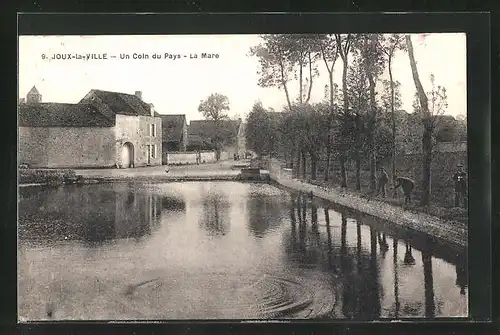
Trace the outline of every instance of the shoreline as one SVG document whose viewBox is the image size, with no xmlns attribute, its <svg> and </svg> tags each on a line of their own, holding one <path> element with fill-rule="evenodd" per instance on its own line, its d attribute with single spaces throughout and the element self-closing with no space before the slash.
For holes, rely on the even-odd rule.
<svg viewBox="0 0 500 335">
<path fill-rule="evenodd" d="M 266 169 L 267 180 L 255 180 L 250 182 L 270 182 L 291 190 L 308 193 L 312 191 L 314 196 L 373 217 L 387 221 L 398 227 L 424 234 L 442 241 L 462 248 L 467 246 L 468 234 L 468 226 L 460 222 L 447 220 L 422 212 L 415 212 L 375 199 L 370 199 L 332 188 L 328 188 L 285 177 L 281 177 Z M 61 182 L 57 184 L 45 183 L 19 183 L 18 187 L 62 186 L 67 185 L 83 185 L 120 182 L 179 182 L 202 181 L 247 181 L 238 174 L 229 171 L 224 173 L 204 174 L 186 174 L 180 173 L 176 175 L 151 175 L 121 176 L 77 175 L 77 181 L 70 183 Z"/>
<path fill-rule="evenodd" d="M 385 202 L 374 199 L 368 200 L 365 198 L 347 193 L 338 192 L 334 189 L 322 187 L 300 181 L 296 179 L 281 178 L 271 173 L 271 181 L 288 189 L 306 193 L 312 191 L 314 196 L 339 205 L 389 222 L 403 228 L 430 236 L 446 243 L 450 243 L 461 248 L 467 247 L 468 243 L 468 230 L 466 225 L 462 223 L 454 221 L 447 221 L 425 213 L 420 213 L 412 212 Z"/>
</svg>

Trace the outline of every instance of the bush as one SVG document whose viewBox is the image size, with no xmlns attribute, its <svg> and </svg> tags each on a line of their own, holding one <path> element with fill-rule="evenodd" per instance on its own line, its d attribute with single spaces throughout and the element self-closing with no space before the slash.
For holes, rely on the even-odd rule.
<svg viewBox="0 0 500 335">
<path fill-rule="evenodd" d="M 76 175 L 74 170 L 60 169 L 19 169 L 19 183 L 22 184 L 40 183 L 57 184 L 62 184 L 66 181 L 76 179 Z"/>
</svg>

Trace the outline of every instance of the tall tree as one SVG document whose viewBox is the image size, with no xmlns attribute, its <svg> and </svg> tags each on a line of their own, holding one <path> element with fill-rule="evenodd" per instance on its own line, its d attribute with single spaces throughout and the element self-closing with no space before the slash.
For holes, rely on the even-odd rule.
<svg viewBox="0 0 500 335">
<path fill-rule="evenodd" d="M 430 185 L 432 142 L 431 117 L 428 105 L 428 99 L 420 80 L 417 67 L 412 43 L 410 34 L 405 36 L 405 37 L 413 78 L 420 107 L 421 118 L 424 129 L 422 137 L 422 150 L 423 154 L 422 165 L 422 189 L 421 206 L 428 206 L 430 199 Z"/>
<path fill-rule="evenodd" d="M 297 101 L 299 104 L 308 103 L 310 99 L 314 80 L 314 77 L 319 75 L 316 62 L 320 56 L 320 52 L 317 45 L 315 35 L 305 34 L 285 34 L 285 46 L 288 62 L 292 64 L 295 77 L 299 84 L 299 89 Z"/>
<path fill-rule="evenodd" d="M 308 107 L 305 111 L 305 128 L 306 146 L 309 153 L 311 166 L 311 179 L 316 181 L 318 162 L 323 143 L 325 143 L 325 133 L 328 137 L 329 125 L 325 121 L 325 115 L 329 113 L 330 106 L 320 103 Z"/>
<path fill-rule="evenodd" d="M 369 157 L 370 167 L 370 188 L 373 193 L 376 189 L 376 150 L 375 135 L 377 120 L 377 114 L 379 109 L 377 105 L 376 94 L 376 85 L 378 78 L 382 73 L 385 65 L 385 61 L 382 50 L 382 34 L 360 34 L 356 40 L 355 45 L 355 52 L 363 67 L 368 81 L 369 86 L 370 106 L 368 116 L 366 120 L 366 139 Z"/>
<path fill-rule="evenodd" d="M 334 103 L 336 96 L 337 87 L 333 80 L 334 67 L 339 55 L 339 50 L 335 36 L 331 34 L 317 35 L 317 45 L 320 51 L 321 57 L 328 72 L 329 78 L 328 90 L 327 91 L 329 99 L 329 111 L 325 117 L 326 121 L 328 134 L 326 140 L 326 158 L 325 156 L 326 163 L 324 179 L 325 181 L 329 180 L 330 161 L 332 148 L 332 138 L 333 140 L 332 132 L 334 128 L 335 114 L 337 110 L 334 105 Z"/>
<path fill-rule="evenodd" d="M 249 56 L 256 56 L 259 60 L 260 65 L 258 85 L 262 87 L 276 87 L 284 90 L 288 106 L 292 110 L 292 101 L 288 89 L 288 85 L 293 66 L 293 57 L 290 57 L 288 47 L 290 43 L 287 35 L 279 34 L 270 34 L 268 35 L 261 35 L 260 37 L 263 41 L 263 43 L 250 48 Z"/>
<path fill-rule="evenodd" d="M 294 107 L 287 83 L 293 78 L 299 80 L 299 90 L 298 99 L 299 105 L 310 100 L 313 83 L 313 78 L 318 75 L 315 63 L 319 55 L 315 48 L 314 39 L 309 35 L 271 34 L 273 35 L 261 35 L 263 43 L 250 49 L 250 55 L 258 57 L 260 62 L 259 83 L 260 87 L 275 87 L 284 89 L 289 110 L 292 111 Z M 298 139 L 292 139 L 294 146 L 293 150 L 295 154 L 303 157 L 297 157 L 298 162 L 305 160 L 304 151 L 300 148 Z M 304 97 L 304 69 L 309 70 L 309 77 L 307 77 L 308 94 Z"/>
<path fill-rule="evenodd" d="M 416 94 L 419 104 L 419 112 L 423 126 L 422 143 L 422 196 L 420 202 L 420 206 L 426 206 L 430 204 L 431 186 L 431 173 L 432 151 L 433 144 L 432 139 L 435 126 L 436 113 L 441 113 L 446 108 L 447 104 L 446 89 L 440 87 L 436 90 L 434 87 L 434 75 L 430 76 L 433 88 L 431 95 L 431 101 L 432 111 L 429 107 L 429 98 L 424 90 L 421 82 L 419 76 L 415 58 L 414 51 L 410 35 L 406 35 L 405 38 L 413 77 L 416 89 Z"/>
<path fill-rule="evenodd" d="M 219 93 L 215 93 L 210 95 L 207 99 L 201 101 L 198 107 L 198 111 L 208 120 L 212 120 L 214 122 L 214 126 L 211 140 L 215 146 L 216 150 L 216 159 L 219 160 L 220 158 L 221 151 L 225 136 L 224 135 L 224 130 L 223 121 L 228 119 L 227 111 L 230 109 L 229 105 L 229 101 L 227 97 Z"/>
<path fill-rule="evenodd" d="M 335 38 L 337 46 L 338 52 L 343 62 L 342 82 L 343 102 L 343 119 L 348 118 L 349 112 L 349 103 L 346 97 L 347 87 L 348 58 L 354 38 L 354 34 L 335 34 Z M 346 162 L 346 148 L 342 148 L 340 154 L 341 180 L 341 187 L 347 187 Z"/>
<path fill-rule="evenodd" d="M 406 46 L 404 42 L 404 35 L 398 34 L 393 34 L 389 35 L 386 35 L 382 43 L 382 50 L 386 57 L 389 75 L 390 93 L 390 103 L 392 123 L 391 122 L 392 130 L 392 163 L 391 161 L 392 179 L 394 180 L 396 173 L 396 120 L 395 111 L 397 103 L 396 98 L 395 82 L 394 82 L 392 70 L 392 62 L 394 58 L 395 54 L 398 50 L 406 50 Z M 397 192 L 395 188 L 393 191 L 393 198 L 397 197 Z"/>
<path fill-rule="evenodd" d="M 361 190 L 361 153 L 363 149 L 365 131 L 365 127 L 364 123 L 367 118 L 368 111 L 370 107 L 368 83 L 366 72 L 363 65 L 362 59 L 358 58 L 354 58 L 347 77 L 347 84 L 348 90 L 346 96 L 352 111 L 347 121 L 352 122 L 352 126 L 354 138 L 354 145 L 351 149 L 355 162 L 356 190 Z"/>
</svg>

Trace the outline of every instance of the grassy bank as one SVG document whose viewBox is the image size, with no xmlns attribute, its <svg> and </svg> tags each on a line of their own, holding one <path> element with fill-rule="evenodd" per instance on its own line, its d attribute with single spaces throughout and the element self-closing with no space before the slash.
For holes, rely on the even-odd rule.
<svg viewBox="0 0 500 335">
<path fill-rule="evenodd" d="M 416 188 L 412 196 L 412 202 L 408 205 L 404 205 L 404 197 L 401 190 L 398 190 L 397 196 L 393 199 L 392 182 L 387 185 L 387 194 L 385 198 L 381 196 L 374 197 L 371 193 L 369 184 L 370 176 L 370 172 L 366 169 L 361 169 L 361 191 L 355 191 L 356 180 L 355 171 L 352 166 L 347 165 L 347 189 L 341 191 L 358 197 L 375 199 L 396 206 L 401 207 L 408 211 L 425 213 L 447 221 L 456 221 L 464 224 L 468 224 L 468 211 L 463 208 L 454 207 L 454 186 L 451 177 L 453 174 L 456 164 L 463 161 L 463 157 L 451 157 L 448 155 L 443 155 L 433 160 L 432 171 L 432 190 L 431 205 L 424 207 L 419 205 L 420 196 L 419 181 L 419 163 L 417 157 L 406 158 L 398 162 L 398 175 L 411 177 L 416 183 Z M 329 181 L 324 181 L 324 173 L 320 165 L 315 181 L 311 179 L 311 174 L 307 173 L 305 179 L 300 176 L 300 179 L 314 185 L 340 190 L 340 171 L 339 167 L 334 165 L 329 175 Z M 270 168 L 265 159 L 262 162 L 264 168 Z M 448 160 L 446 164 L 443 161 Z M 307 171 L 310 172 L 309 166 Z"/>
<path fill-rule="evenodd" d="M 346 193 L 356 196 L 368 199 L 368 198 L 387 203 L 396 206 L 404 208 L 406 210 L 413 212 L 420 212 L 440 218 L 447 221 L 455 221 L 468 224 L 468 213 L 466 209 L 462 208 L 440 206 L 436 204 L 432 204 L 429 206 L 423 207 L 419 205 L 419 201 L 417 199 L 413 199 L 409 205 L 404 205 L 404 197 L 400 189 L 395 198 L 392 197 L 392 191 L 389 186 L 387 189 L 387 194 L 385 198 L 381 196 L 372 196 L 369 192 L 369 188 L 367 187 L 359 191 L 349 188 L 343 191 Z M 340 183 L 325 182 L 320 180 L 312 180 L 309 178 L 307 182 L 314 185 L 331 188 L 336 188 L 340 189 Z"/>
<path fill-rule="evenodd" d="M 19 169 L 19 184 L 37 184 L 60 185 L 76 181 L 77 177 L 75 171 L 67 169 Z"/>
</svg>

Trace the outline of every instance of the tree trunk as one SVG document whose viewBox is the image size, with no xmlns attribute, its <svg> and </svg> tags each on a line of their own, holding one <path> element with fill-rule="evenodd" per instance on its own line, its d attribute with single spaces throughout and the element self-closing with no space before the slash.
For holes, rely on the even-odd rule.
<svg viewBox="0 0 500 335">
<path fill-rule="evenodd" d="M 311 53 L 309 51 L 308 55 L 309 69 L 309 81 L 308 94 L 306 99 L 306 103 L 308 103 L 310 99 L 311 95 L 312 88 L 313 84 L 313 80 L 312 65 Z"/>
<path fill-rule="evenodd" d="M 344 116 L 347 116 L 349 112 L 349 107 L 348 100 L 345 95 L 348 89 L 347 86 L 347 73 L 348 69 L 347 56 L 342 56 L 343 64 L 342 82 L 344 95 L 343 102 Z M 346 157 L 345 148 L 343 148 L 340 155 L 341 177 L 341 187 L 347 187 L 347 179 L 345 163 L 346 163 Z"/>
<path fill-rule="evenodd" d="M 310 154 L 311 170 L 311 180 L 316 180 L 317 176 L 317 155 L 316 153 L 312 153 Z"/>
<path fill-rule="evenodd" d="M 331 136 L 329 133 L 327 140 L 328 141 L 327 144 L 326 159 L 326 163 L 325 172 L 324 181 L 328 181 L 329 179 L 330 162 L 331 152 Z"/>
<path fill-rule="evenodd" d="M 305 181 L 307 178 L 307 165 L 306 167 L 307 159 L 306 152 L 304 151 L 303 150 L 301 154 L 302 160 L 302 168 L 303 168 L 302 172 L 302 176 Z"/>
<path fill-rule="evenodd" d="M 422 155 L 423 153 L 422 162 L 423 166 L 422 175 L 422 196 L 420 202 L 421 206 L 426 206 L 430 203 L 431 185 L 431 172 L 432 150 L 432 127 L 428 124 L 432 121 L 427 119 L 424 123 L 424 128 L 422 140 Z"/>
<path fill-rule="evenodd" d="M 303 102 L 303 65 L 301 61 L 299 63 L 299 101 L 301 105 Z"/>
<path fill-rule="evenodd" d="M 420 81 L 415 59 L 410 35 L 406 35 L 406 41 L 412 74 L 419 99 L 422 114 L 422 118 L 424 125 L 424 130 L 422 138 L 422 149 L 423 153 L 422 166 L 422 190 L 421 205 L 425 206 L 429 204 L 430 196 L 430 177 L 431 173 L 430 168 L 432 156 L 431 157 L 432 149 L 432 131 L 431 127 L 425 125 L 430 122 L 431 116 L 428 107 L 428 99 Z"/>
<path fill-rule="evenodd" d="M 368 76 L 370 91 L 371 110 L 370 121 L 368 127 L 368 141 L 369 145 L 370 179 L 370 190 L 374 193 L 376 190 L 376 165 L 375 154 L 376 150 L 374 133 L 375 131 L 375 127 L 377 108 L 376 104 L 375 91 L 375 81 L 372 74 L 368 72 Z"/>
<path fill-rule="evenodd" d="M 356 114 L 355 117 L 355 122 L 354 126 L 355 132 L 355 165 L 356 173 L 355 171 L 356 180 L 356 184 L 355 188 L 357 191 L 361 191 L 361 172 L 360 174 L 361 166 L 361 123 L 360 116 Z"/>
<path fill-rule="evenodd" d="M 298 149 L 296 155 L 297 153 L 296 160 L 297 158 L 296 165 L 296 170 L 295 168 L 296 174 L 296 178 L 299 179 L 300 179 L 300 175 L 301 159 L 301 153 Z"/>
<path fill-rule="evenodd" d="M 346 164 L 346 155 L 343 151 L 340 155 L 340 159 L 341 175 L 341 187 L 347 187 L 347 176 L 345 162 Z"/>
<path fill-rule="evenodd" d="M 333 106 L 334 100 L 334 88 L 333 75 L 333 71 L 329 71 L 329 76 L 330 92 L 330 106 Z"/>
<path fill-rule="evenodd" d="M 360 171 L 361 169 L 361 163 L 360 154 L 358 150 L 356 150 L 356 156 L 355 160 L 356 168 L 356 189 L 357 191 L 361 191 L 361 181 L 360 183 L 361 177 Z"/>
<path fill-rule="evenodd" d="M 395 98 L 394 85 L 392 71 L 392 56 L 389 56 L 388 61 L 388 68 L 390 81 L 391 97 L 391 104 L 392 138 L 392 167 L 391 165 L 392 173 L 392 181 L 394 182 L 396 175 L 396 130 L 395 107 Z M 393 198 L 397 198 L 397 193 L 396 189 L 393 189 Z"/>
<path fill-rule="evenodd" d="M 375 192 L 376 190 L 376 157 L 375 152 L 372 151 L 370 155 L 370 187 L 371 191 Z"/>
<path fill-rule="evenodd" d="M 292 109 L 292 106 L 289 94 L 288 89 L 286 84 L 284 67 L 283 62 L 281 59 L 279 63 L 280 64 L 281 80 L 282 85 L 284 89 L 286 95 L 287 103 L 291 112 Z"/>
</svg>

